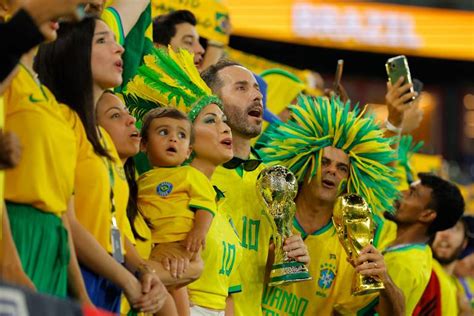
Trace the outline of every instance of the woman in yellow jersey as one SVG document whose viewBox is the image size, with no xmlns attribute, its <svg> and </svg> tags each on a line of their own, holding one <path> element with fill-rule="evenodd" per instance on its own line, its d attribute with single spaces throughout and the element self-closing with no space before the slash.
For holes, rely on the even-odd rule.
<svg viewBox="0 0 474 316">
<path fill-rule="evenodd" d="M 231 159 L 233 155 L 230 130 L 223 112 L 221 100 L 214 96 L 202 80 L 194 64 L 192 55 L 184 50 L 177 52 L 170 50 L 154 50 L 152 54 L 145 57 L 145 64 L 139 68 L 139 73 L 127 86 L 126 95 L 136 102 L 135 113 L 140 116 L 148 112 L 144 119 L 142 132 L 142 148 L 146 149 L 151 162 L 155 165 L 161 165 L 158 160 L 166 160 L 162 156 L 167 155 L 168 166 L 174 165 L 171 156 L 181 155 L 181 141 L 188 141 L 184 149 L 189 149 L 188 125 L 184 124 L 181 130 L 172 128 L 184 119 L 171 113 L 174 109 L 162 109 L 140 108 L 139 104 L 143 102 L 151 105 L 166 104 L 187 113 L 189 119 L 193 124 L 194 141 L 192 145 L 193 154 L 188 166 L 178 166 L 171 168 L 180 172 L 165 172 L 170 168 L 162 167 L 153 169 L 141 176 L 139 183 L 140 193 L 143 185 L 161 196 L 171 196 L 179 191 L 188 191 L 183 200 L 181 208 L 191 209 L 194 190 L 187 187 L 183 189 L 182 179 L 177 181 L 181 172 L 185 172 L 185 168 L 195 169 L 205 177 L 194 177 L 192 186 L 211 187 L 210 179 L 217 166 Z M 205 246 L 202 252 L 205 267 L 199 280 L 188 285 L 188 289 L 190 308 L 183 305 L 183 296 L 175 297 L 181 314 L 186 315 L 222 315 L 227 311 L 233 313 L 231 295 L 241 291 L 239 269 L 242 253 L 240 241 L 234 228 L 227 215 L 219 211 L 217 206 L 217 211 L 212 219 L 209 230 L 205 236 Z M 179 248 L 185 257 L 190 255 L 189 246 L 183 238 L 178 242 L 164 242 L 155 246 L 152 251 L 153 258 L 158 260 L 167 256 L 160 252 L 165 246 Z M 215 188 L 215 200 L 221 204 L 224 194 Z M 146 197 L 151 200 L 152 193 L 142 196 L 139 192 L 139 201 Z M 167 178 L 157 176 L 163 168 Z M 194 215 L 192 229 L 199 219 Z M 183 221 L 183 215 L 175 218 L 176 222 Z M 153 125 L 158 119 L 163 124 Z M 173 154 L 167 153 L 171 145 Z M 149 86 L 144 82 L 153 82 Z M 153 199 L 155 204 L 160 200 Z"/>
<path fill-rule="evenodd" d="M 137 206 L 137 193 L 138 189 L 136 181 L 136 173 L 133 158 L 139 151 L 140 145 L 140 138 L 138 129 L 135 126 L 135 117 L 131 116 L 120 98 L 113 94 L 113 92 L 106 91 L 99 100 L 96 111 L 98 124 L 105 129 L 110 135 L 116 148 L 121 161 L 124 166 L 125 173 L 129 187 L 130 194 L 127 206 L 127 216 L 130 222 L 135 242 L 135 248 L 141 258 L 147 260 L 149 257 L 152 249 L 150 225 L 148 221 L 144 218 Z M 176 307 L 171 296 L 169 296 L 165 306 L 159 311 L 158 315 L 164 315 L 168 316 L 177 315 Z M 122 300 L 121 313 L 132 315 L 129 304 L 126 300 Z M 163 282 L 166 284 L 171 281 L 164 279 Z M 162 268 L 159 270 L 163 270 L 159 275 L 165 272 Z"/>
<path fill-rule="evenodd" d="M 66 212 L 73 193 L 76 150 L 74 133 L 63 114 L 63 110 L 68 109 L 63 104 L 59 104 L 49 90 L 38 81 L 32 68 L 35 48 L 22 57 L 18 71 L 4 95 L 6 114 L 6 129 L 17 134 L 23 147 L 23 156 L 18 166 L 6 172 L 5 196 L 12 234 L 21 262 L 23 269 L 39 292 L 65 297 L 70 293 L 84 303 L 91 304 L 80 273 L 70 233 Z M 47 22 L 39 26 L 47 41 L 56 40 L 58 24 L 53 22 Z M 57 134 L 59 137 L 51 138 L 51 134 Z"/>
<path fill-rule="evenodd" d="M 121 162 L 114 145 L 107 132 L 96 125 L 95 106 L 104 91 L 121 83 L 123 48 L 117 44 L 112 33 L 105 23 L 96 18 L 87 18 L 76 24 L 62 22 L 57 41 L 40 47 L 35 65 L 41 79 L 51 89 L 58 99 L 71 107 L 75 112 L 68 117 L 74 125 L 76 133 L 75 145 L 78 152 L 74 190 L 74 210 L 68 212 L 82 273 L 89 294 L 95 305 L 113 312 L 119 312 L 122 291 L 135 309 L 147 312 L 155 312 L 160 309 L 168 295 L 156 274 L 131 251 L 126 252 L 134 239 L 126 214 L 126 207 L 128 200 L 128 188 Z"/>
</svg>

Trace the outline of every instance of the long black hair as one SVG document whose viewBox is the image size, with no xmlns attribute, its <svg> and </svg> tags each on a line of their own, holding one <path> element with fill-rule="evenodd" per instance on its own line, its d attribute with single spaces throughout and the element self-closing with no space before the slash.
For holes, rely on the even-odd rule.
<svg viewBox="0 0 474 316">
<path fill-rule="evenodd" d="M 112 159 L 108 152 L 101 143 L 97 128 L 95 112 L 95 107 L 93 95 L 93 81 L 91 65 L 91 59 L 92 43 L 97 19 L 92 17 L 84 19 L 78 23 L 65 22 L 60 24 L 57 41 L 41 44 L 34 63 L 34 70 L 38 73 L 40 81 L 52 91 L 58 101 L 67 105 L 78 114 L 84 126 L 89 141 L 97 154 Z"/>
<path fill-rule="evenodd" d="M 133 157 L 127 159 L 124 165 L 124 169 L 126 177 L 129 187 L 129 197 L 127 207 L 127 216 L 130 223 L 134 238 L 143 241 L 147 239 L 137 233 L 135 226 L 135 220 L 137 216 L 140 211 L 138 205 L 138 186 L 136 180 L 136 172 L 135 163 Z M 148 227 L 152 228 L 151 222 L 144 216 L 143 216 Z"/>
</svg>

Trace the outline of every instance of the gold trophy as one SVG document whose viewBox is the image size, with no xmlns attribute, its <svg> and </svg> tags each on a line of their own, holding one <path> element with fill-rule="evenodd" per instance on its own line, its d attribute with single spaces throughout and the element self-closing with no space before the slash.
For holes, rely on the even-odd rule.
<svg viewBox="0 0 474 316">
<path fill-rule="evenodd" d="M 354 259 L 358 257 L 362 249 L 366 246 L 373 243 L 373 239 L 375 228 L 370 208 L 362 197 L 356 194 L 345 194 L 337 199 L 333 212 L 333 221 L 340 241 L 346 252 L 349 259 Z M 364 276 L 356 272 L 352 282 L 352 295 L 363 295 L 385 289 L 382 281 L 374 277 Z"/>
<path fill-rule="evenodd" d="M 271 270 L 269 286 L 274 286 L 287 283 L 294 282 L 311 280 L 307 267 L 302 263 L 288 257 L 282 247 L 285 239 L 292 235 L 292 223 L 296 208 L 294 201 L 297 193 L 298 187 L 297 181 L 294 175 L 286 168 L 282 166 L 273 166 L 262 170 L 257 179 L 257 195 L 261 197 L 261 201 L 265 207 L 266 213 L 273 227 L 273 235 L 275 246 L 275 260 Z"/>
</svg>

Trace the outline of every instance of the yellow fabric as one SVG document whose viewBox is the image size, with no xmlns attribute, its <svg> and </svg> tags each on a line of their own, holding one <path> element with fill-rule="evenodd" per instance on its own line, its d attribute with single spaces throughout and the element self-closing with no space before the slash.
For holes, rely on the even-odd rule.
<svg viewBox="0 0 474 316">
<path fill-rule="evenodd" d="M 397 178 L 398 182 L 397 186 L 397 190 L 401 192 L 402 191 L 409 190 L 409 185 L 408 183 L 406 170 L 402 165 L 397 163 L 396 167 L 395 168 L 395 172 L 394 176 Z"/>
<path fill-rule="evenodd" d="M 438 155 L 431 155 L 415 153 L 411 158 L 410 162 L 413 168 L 415 177 L 416 177 L 417 173 L 422 172 L 429 172 L 434 173 L 440 175 L 442 170 L 442 160 L 443 162 L 442 156 Z"/>
<path fill-rule="evenodd" d="M 167 0 L 152 0 L 152 17 L 165 14 L 173 11 L 180 10 L 189 10 L 196 16 L 197 22 L 197 30 L 200 36 L 209 39 L 217 41 L 225 45 L 229 44 L 229 33 L 226 31 L 229 26 L 229 11 L 222 1 L 218 0 L 183 1 Z"/>
<path fill-rule="evenodd" d="M 377 228 L 374 237 L 374 246 L 378 249 L 385 249 L 389 245 L 396 239 L 397 233 L 397 224 L 392 221 L 387 220 L 378 216 L 374 213 L 373 218 L 377 226 Z"/>
<path fill-rule="evenodd" d="M 442 315 L 458 315 L 457 292 L 457 285 L 455 277 L 448 275 L 444 269 L 437 260 L 433 260 L 433 270 L 436 274 L 438 278 L 440 284 L 441 296 L 441 311 Z"/>
<path fill-rule="evenodd" d="M 119 44 L 123 46 L 125 41 L 125 37 L 123 29 L 122 22 L 120 16 L 116 10 L 112 7 L 108 7 L 103 10 L 101 17 L 101 21 L 102 19 L 109 27 L 115 36 L 116 40 Z"/>
<path fill-rule="evenodd" d="M 192 304 L 216 310 L 224 310 L 226 305 L 226 300 L 227 296 L 242 291 L 240 276 L 240 271 L 247 273 L 242 268 L 241 264 L 243 255 L 240 241 L 228 215 L 218 211 L 213 220 L 206 238 L 206 247 L 202 253 L 202 258 L 204 262 L 204 269 L 200 278 L 196 281 L 188 285 L 189 299 Z M 236 294 L 235 297 L 243 296 L 247 297 L 247 294 Z"/>
<path fill-rule="evenodd" d="M 3 222 L 3 211 L 4 211 L 3 207 L 5 184 L 5 172 L 2 170 L 0 170 L 0 224 L 4 223 Z M 4 106 L 3 95 L 0 95 L 0 127 L 3 132 L 4 122 Z M 4 239 L 3 238 L 3 225 L 0 225 L 0 240 Z"/>
<path fill-rule="evenodd" d="M 185 239 L 187 234 L 192 228 L 194 224 L 194 211 L 199 209 L 208 211 L 215 215 L 217 206 L 215 199 L 216 194 L 208 178 L 201 172 L 195 168 L 190 166 L 181 166 L 183 167 L 161 168 L 155 168 L 141 175 L 138 181 L 138 205 L 144 216 L 148 218 L 153 226 L 152 233 L 152 243 L 159 243 L 180 241 Z"/>
<path fill-rule="evenodd" d="M 72 195 L 74 187 L 74 171 L 76 164 L 77 151 L 75 145 L 76 139 L 74 131 L 63 115 L 63 110 L 70 111 L 66 106 L 58 103 L 52 93 L 44 86 L 40 86 L 25 67 L 21 66 L 16 76 L 4 95 L 4 101 L 6 112 L 5 129 L 14 132 L 19 138 L 22 148 L 21 160 L 18 166 L 6 172 L 5 185 L 5 199 L 13 202 L 31 205 L 46 212 L 50 212 L 60 216 L 66 211 L 68 200 Z"/>
<path fill-rule="evenodd" d="M 249 172 L 239 169 L 227 169 L 223 167 L 218 167 L 214 173 L 211 182 L 224 192 L 226 198 L 226 202 L 220 210 L 230 215 L 235 225 L 242 242 L 244 260 L 241 265 L 242 277 L 242 286 L 244 291 L 243 295 L 234 296 L 235 315 L 262 315 L 261 306 L 261 302 L 263 293 L 265 269 L 268 255 L 269 243 L 271 236 L 271 228 L 270 223 L 264 214 L 263 209 L 258 201 L 256 193 L 256 179 L 261 170 L 266 167 L 262 164 L 256 170 Z"/>
<path fill-rule="evenodd" d="M 78 116 L 74 115 L 69 118 L 74 123 L 77 138 L 78 140 L 77 144 L 79 152 L 76 171 L 75 190 L 75 210 L 76 216 L 79 221 L 96 239 L 110 254 L 112 250 L 110 237 L 112 220 L 110 193 L 111 184 L 109 175 L 109 165 L 105 157 L 99 156 L 95 153 L 91 144 L 87 139 L 84 128 Z M 115 198 L 115 216 L 123 241 L 126 236 L 131 242 L 135 242 L 128 219 L 126 215 L 126 207 L 128 202 L 129 190 L 123 167 L 111 138 L 103 128 L 99 127 L 103 143 L 114 160 L 110 165 L 113 170 L 114 180 L 113 190 Z M 123 251 L 125 254 L 124 242 L 122 242 Z"/>
<path fill-rule="evenodd" d="M 339 241 L 332 221 L 317 231 L 308 236 L 295 219 L 293 229 L 294 233 L 301 233 L 312 261 L 308 268 L 313 280 L 305 282 L 292 283 L 286 286 L 268 287 L 265 291 L 262 303 L 264 315 L 305 315 L 309 316 L 316 315 L 332 315 L 336 312 L 344 315 L 353 314 L 369 304 L 377 297 L 376 295 L 352 296 L 351 291 L 352 278 L 355 272 L 353 268 L 346 260 L 347 256 Z"/>
<path fill-rule="evenodd" d="M 144 241 L 137 238 L 135 240 L 135 248 L 142 259 L 148 260 L 152 249 L 151 235 L 151 231 L 149 227 L 148 227 L 142 214 L 138 213 L 136 219 L 135 217 L 134 225 L 136 232 L 142 237 L 146 239 Z M 121 315 L 127 315 L 131 308 L 127 299 L 124 294 L 122 295 L 120 311 Z M 148 314 L 142 313 L 138 313 L 137 316 L 144 316 Z"/>
<path fill-rule="evenodd" d="M 139 236 L 143 237 L 146 240 L 135 239 L 135 247 L 140 257 L 147 260 L 150 256 L 152 248 L 151 231 L 146 222 L 142 214 L 138 213 L 135 219 L 134 225 L 135 229 Z"/>
<path fill-rule="evenodd" d="M 267 109 L 271 111 L 273 114 L 277 115 L 290 105 L 291 103 L 297 96 L 300 93 L 306 88 L 304 83 L 295 81 L 291 76 L 288 76 L 281 73 L 273 73 L 265 74 L 265 73 L 260 76 L 264 79 L 268 86 L 267 91 Z"/>
<path fill-rule="evenodd" d="M 432 266 L 432 253 L 429 246 L 420 244 L 414 244 L 401 247 L 387 248 L 384 253 L 385 263 L 390 276 L 396 286 L 400 288 L 405 296 L 405 301 L 406 315 L 412 315 L 413 311 L 420 299 L 428 283 L 431 276 Z"/>
</svg>

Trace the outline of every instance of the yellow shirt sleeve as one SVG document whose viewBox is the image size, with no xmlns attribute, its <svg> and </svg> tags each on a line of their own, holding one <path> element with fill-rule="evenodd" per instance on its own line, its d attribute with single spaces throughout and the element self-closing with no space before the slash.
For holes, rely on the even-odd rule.
<svg viewBox="0 0 474 316">
<path fill-rule="evenodd" d="M 405 297 L 406 315 L 412 315 L 414 309 L 418 303 L 428 283 L 431 276 L 432 266 L 432 254 L 429 246 L 415 244 L 384 253 L 384 257 L 388 272 L 392 280 L 397 287 L 401 289 Z"/>
<path fill-rule="evenodd" d="M 189 208 L 192 210 L 205 210 L 209 212 L 215 217 L 217 207 L 216 200 L 216 193 L 211 183 L 207 177 L 203 173 L 198 170 L 193 168 L 194 170 L 189 173 L 189 197 L 190 195 Z"/>
</svg>

